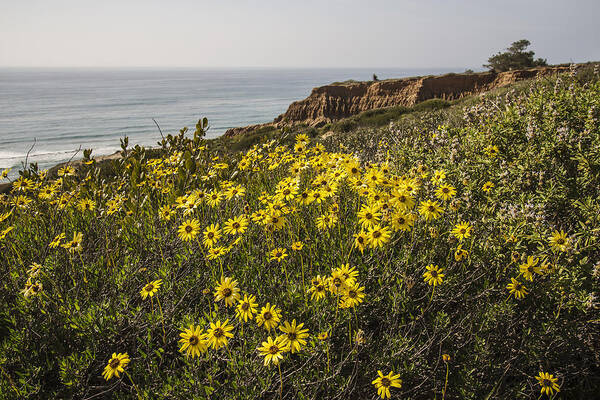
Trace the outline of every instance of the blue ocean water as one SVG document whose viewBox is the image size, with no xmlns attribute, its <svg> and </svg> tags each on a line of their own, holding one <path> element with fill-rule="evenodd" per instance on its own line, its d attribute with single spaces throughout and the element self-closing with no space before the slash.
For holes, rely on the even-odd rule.
<svg viewBox="0 0 600 400">
<path fill-rule="evenodd" d="M 93 148 L 93 155 L 109 154 L 119 150 L 121 137 L 128 136 L 130 144 L 153 146 L 160 140 L 160 135 L 152 120 L 156 119 L 165 134 L 176 133 L 184 126 L 193 127 L 199 118 L 208 117 L 210 125 L 207 137 L 216 137 L 224 133 L 228 128 L 272 121 L 277 116 L 285 111 L 290 103 L 307 97 L 313 87 L 348 79 L 369 80 L 374 72 L 381 79 L 452 72 L 448 69 L 243 69 L 232 68 L 215 70 L 203 69 L 0 69 L 0 169 L 12 168 L 11 177 L 22 166 L 27 152 L 35 142 L 29 156 L 29 162 L 38 162 L 40 168 L 47 168 L 57 163 L 70 159 L 78 148 Z"/>
</svg>

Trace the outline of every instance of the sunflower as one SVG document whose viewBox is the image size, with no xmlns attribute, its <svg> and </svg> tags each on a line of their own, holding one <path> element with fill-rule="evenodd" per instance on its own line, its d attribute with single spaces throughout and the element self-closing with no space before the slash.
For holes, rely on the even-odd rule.
<svg viewBox="0 0 600 400">
<path fill-rule="evenodd" d="M 66 237 L 65 233 L 60 233 L 50 242 L 49 247 L 52 248 L 56 248 L 60 246 L 61 245 L 61 241 Z"/>
<path fill-rule="evenodd" d="M 443 210 L 439 205 L 437 201 L 426 200 L 421 203 L 419 207 L 419 213 L 425 217 L 426 221 L 439 218 L 439 217 Z"/>
<path fill-rule="evenodd" d="M 381 227 L 380 225 L 375 225 L 370 228 L 368 232 L 368 242 L 370 246 L 374 248 L 381 247 L 385 244 L 389 242 L 391 237 L 391 232 L 388 226 Z"/>
<path fill-rule="evenodd" d="M 438 268 L 440 267 L 431 264 L 426 267 L 427 271 L 423 274 L 425 282 L 426 282 L 430 285 L 436 286 L 442 283 L 444 278 L 445 274 L 443 274 L 443 268 Z"/>
<path fill-rule="evenodd" d="M 241 320 L 247 323 L 248 319 L 252 320 L 257 309 L 256 297 L 253 295 L 247 296 L 249 295 L 245 294 L 243 300 L 239 300 L 239 302 L 236 308 L 236 313 L 237 317 L 241 322 Z"/>
<path fill-rule="evenodd" d="M 523 276 L 526 280 L 533 281 L 533 273 L 541 274 L 541 268 L 536 265 L 539 263 L 539 258 L 535 258 L 532 256 L 528 256 L 527 261 L 519 266 L 519 271 Z"/>
<path fill-rule="evenodd" d="M 442 182 L 446 177 L 446 172 L 443 170 L 435 170 L 431 178 L 431 181 L 436 185 Z"/>
<path fill-rule="evenodd" d="M 207 338 L 210 346 L 216 350 L 223 346 L 227 346 L 228 342 L 228 338 L 233 337 L 233 333 L 229 332 L 235 328 L 229 324 L 229 319 L 226 319 L 225 322 L 218 321 L 215 323 L 210 322 L 210 327 L 207 332 Z"/>
<path fill-rule="evenodd" d="M 270 257 L 269 261 L 276 261 L 280 262 L 285 258 L 288 256 L 286 249 L 282 248 L 276 248 L 270 252 L 271 257 Z"/>
<path fill-rule="evenodd" d="M 113 353 L 109 361 L 102 374 L 105 380 L 109 380 L 114 376 L 119 377 L 119 373 L 124 372 L 124 366 L 125 368 L 130 361 L 127 353 Z"/>
<path fill-rule="evenodd" d="M 225 224 L 223 230 L 225 234 L 234 235 L 243 234 L 247 229 L 248 223 L 248 219 L 244 215 L 240 215 L 228 220 Z"/>
<path fill-rule="evenodd" d="M 221 237 L 221 231 L 219 228 L 219 223 L 215 224 L 212 224 L 206 228 L 203 232 L 203 244 L 209 248 L 214 246 Z"/>
<path fill-rule="evenodd" d="M 394 212 L 391 217 L 390 223 L 391 227 L 394 231 L 410 231 L 414 224 L 415 218 L 412 213 L 408 214 L 403 212 Z"/>
<path fill-rule="evenodd" d="M 199 232 L 200 225 L 198 219 L 189 219 L 179 226 L 178 231 L 179 238 L 184 241 L 189 241 L 195 239 Z"/>
<path fill-rule="evenodd" d="M 471 233 L 472 226 L 467 222 L 462 222 L 460 223 L 459 223 L 453 228 L 451 232 L 455 237 L 461 241 L 466 238 L 469 238 Z"/>
<path fill-rule="evenodd" d="M 194 325 L 190 325 L 189 329 L 185 329 L 184 332 L 180 333 L 181 338 L 179 342 L 181 346 L 179 350 L 180 352 L 185 353 L 187 358 L 190 354 L 193 358 L 197 356 L 199 357 L 200 353 L 204 353 L 208 350 L 208 345 L 207 334 L 203 332 L 200 326 L 194 327 Z"/>
<path fill-rule="evenodd" d="M 304 246 L 303 242 L 299 241 L 292 243 L 291 249 L 294 251 L 298 251 L 302 250 L 303 246 Z"/>
<path fill-rule="evenodd" d="M 342 308 L 352 308 L 359 304 L 363 302 L 365 296 L 364 291 L 365 288 L 360 286 L 358 282 L 353 282 L 347 286 L 344 292 L 341 300 L 340 300 Z"/>
<path fill-rule="evenodd" d="M 272 364 L 277 365 L 282 358 L 283 360 L 283 354 L 288 350 L 286 346 L 283 341 L 283 335 L 278 337 L 274 340 L 269 336 L 266 342 L 262 342 L 262 345 L 258 349 L 260 355 L 264 357 L 264 365 L 267 366 L 272 363 Z"/>
<path fill-rule="evenodd" d="M 317 218 L 316 225 L 318 229 L 322 230 L 326 230 L 329 228 L 334 227 L 337 222 L 337 216 L 334 214 L 327 214 L 321 216 Z"/>
<path fill-rule="evenodd" d="M 81 251 L 81 245 L 83 238 L 83 234 L 80 232 L 74 232 L 72 240 L 62 245 L 61 246 L 71 252 L 77 251 Z"/>
<path fill-rule="evenodd" d="M 326 293 L 326 286 L 327 282 L 325 278 L 318 275 L 312 279 L 312 284 L 308 291 L 311 295 L 311 300 L 317 301 L 325 297 Z"/>
<path fill-rule="evenodd" d="M 301 347 L 307 344 L 305 339 L 309 336 L 308 329 L 302 329 L 304 325 L 303 323 L 297 324 L 295 318 L 291 324 L 286 320 L 281 326 L 280 324 L 279 329 L 285 334 L 281 335 L 282 339 L 282 343 L 293 353 L 300 351 Z"/>
<path fill-rule="evenodd" d="M 551 374 L 543 372 L 539 372 L 539 374 L 536 378 L 541 386 L 541 391 L 542 395 L 544 393 L 548 396 L 552 396 L 556 392 L 561 392 L 557 383 L 558 379 Z"/>
<path fill-rule="evenodd" d="M 240 290 L 238 286 L 238 282 L 228 277 L 221 277 L 221 281 L 217 286 L 214 293 L 215 299 L 215 303 L 224 299 L 226 306 L 230 306 L 240 299 Z"/>
<path fill-rule="evenodd" d="M 342 266 L 338 268 L 336 268 L 344 278 L 348 285 L 349 285 L 357 280 L 356 279 L 358 276 L 358 272 L 355 267 L 350 267 L 350 265 L 348 264 L 342 264 Z"/>
<path fill-rule="evenodd" d="M 569 244 L 569 240 L 565 232 L 561 230 L 562 231 L 554 231 L 551 236 L 548 237 L 549 244 L 554 252 L 560 251 L 562 252 L 566 252 L 568 248 Z"/>
<path fill-rule="evenodd" d="M 371 382 L 376 387 L 378 395 L 383 399 L 391 397 L 390 388 L 391 387 L 401 388 L 402 380 L 400 379 L 400 375 L 394 375 L 393 371 L 390 371 L 389 374 L 385 375 L 380 371 L 378 371 L 378 378 L 377 378 Z"/>
<path fill-rule="evenodd" d="M 272 307 L 269 302 L 265 305 L 267 306 L 263 306 L 260 313 L 256 316 L 256 321 L 259 326 L 264 326 L 265 329 L 269 330 L 276 328 L 281 318 L 281 310 L 274 305 Z"/>
<path fill-rule="evenodd" d="M 89 199 L 81 199 L 78 204 L 78 208 L 82 211 L 93 211 L 95 208 L 96 204 L 93 200 Z"/>
<path fill-rule="evenodd" d="M 482 190 L 487 193 L 491 191 L 491 189 L 495 187 L 495 184 L 493 182 L 489 181 L 486 181 L 482 187 Z"/>
<path fill-rule="evenodd" d="M 159 280 L 152 281 L 148 283 L 144 286 L 140 292 L 142 299 L 144 299 L 145 300 L 148 296 L 153 297 L 154 295 L 158 290 L 161 286 L 163 282 L 162 279 L 157 279 Z"/>
<path fill-rule="evenodd" d="M 363 228 L 368 228 L 377 224 L 380 220 L 382 215 L 377 204 L 373 204 L 371 205 L 362 205 L 360 210 L 357 215 L 360 223 Z"/>
<path fill-rule="evenodd" d="M 507 288 L 512 296 L 513 294 L 515 298 L 519 299 L 524 298 L 524 297 L 528 292 L 527 293 L 527 288 L 521 283 L 515 279 L 511 277 L 511 283 L 508 284 L 506 288 Z"/>
<path fill-rule="evenodd" d="M 457 262 L 459 262 L 468 257 L 469 254 L 468 251 L 462 248 L 462 244 L 459 244 L 459 245 L 454 254 L 454 257 Z"/>
<path fill-rule="evenodd" d="M 207 200 L 206 200 L 209 206 L 213 207 L 213 208 L 219 205 L 222 200 L 223 196 L 222 194 L 217 191 L 211 191 L 207 196 Z"/>
<path fill-rule="evenodd" d="M 356 247 L 363 253 L 365 248 L 368 243 L 368 235 L 366 232 L 362 231 L 354 235 L 354 239 L 355 238 L 354 242 L 354 246 Z"/>
<path fill-rule="evenodd" d="M 456 189 L 452 186 L 448 184 L 443 184 L 437 189 L 436 193 L 436 197 L 437 197 L 442 200 L 446 201 L 451 199 L 456 193 Z"/>
</svg>

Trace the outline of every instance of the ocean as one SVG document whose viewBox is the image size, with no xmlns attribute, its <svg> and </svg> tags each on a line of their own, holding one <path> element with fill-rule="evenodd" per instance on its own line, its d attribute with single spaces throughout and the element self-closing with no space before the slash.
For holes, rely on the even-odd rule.
<svg viewBox="0 0 600 400">
<path fill-rule="evenodd" d="M 0 169 L 12 168 L 9 178 L 14 178 L 25 161 L 27 152 L 31 149 L 27 162 L 37 162 L 41 170 L 72 158 L 79 148 L 91 148 L 95 156 L 113 153 L 121 148 L 119 139 L 128 135 L 130 145 L 154 146 L 162 138 L 152 119 L 156 119 L 164 134 L 177 132 L 186 125 L 192 129 L 199 118 L 208 117 L 210 127 L 206 137 L 213 138 L 223 134 L 228 128 L 268 122 L 285 111 L 290 103 L 307 97 L 313 87 L 344 80 L 370 80 L 374 72 L 381 79 L 444 73 L 453 70 L 436 68 L 426 69 L 273 69 L 243 69 L 239 68 L 217 69 L 74 69 L 6 68 L 0 70 Z M 75 158 L 83 156 L 81 151 Z"/>
</svg>

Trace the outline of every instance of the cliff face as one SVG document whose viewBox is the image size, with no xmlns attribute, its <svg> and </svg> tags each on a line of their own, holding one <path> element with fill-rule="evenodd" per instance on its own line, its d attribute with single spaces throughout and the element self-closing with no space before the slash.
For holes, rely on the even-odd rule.
<svg viewBox="0 0 600 400">
<path fill-rule="evenodd" d="M 418 77 L 370 82 L 353 82 L 330 85 L 314 88 L 308 98 L 292 103 L 286 112 L 276 118 L 272 124 L 264 124 L 260 126 L 281 126 L 291 124 L 303 123 L 312 126 L 318 126 L 372 109 L 402 105 L 408 107 L 429 99 L 436 98 L 452 100 L 502 87 L 522 80 L 569 71 L 569 67 L 543 67 L 526 70 L 519 70 L 497 73 L 489 72 L 470 74 L 450 74 L 438 76 Z M 253 127 L 231 129 L 226 132 L 225 136 L 233 136 L 251 131 Z"/>
</svg>

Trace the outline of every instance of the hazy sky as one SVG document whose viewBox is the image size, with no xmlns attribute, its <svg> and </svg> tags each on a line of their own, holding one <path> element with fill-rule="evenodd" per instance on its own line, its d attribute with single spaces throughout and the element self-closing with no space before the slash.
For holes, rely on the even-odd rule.
<svg viewBox="0 0 600 400">
<path fill-rule="evenodd" d="M 213 0 L 0 0 L 0 66 L 63 66 L 246 67 L 260 66 L 289 67 L 480 67 L 489 56 L 521 38 L 529 39 L 536 54 L 552 63 L 600 60 L 600 0 L 520 0 L 471 1 L 447 0 Z"/>
</svg>

